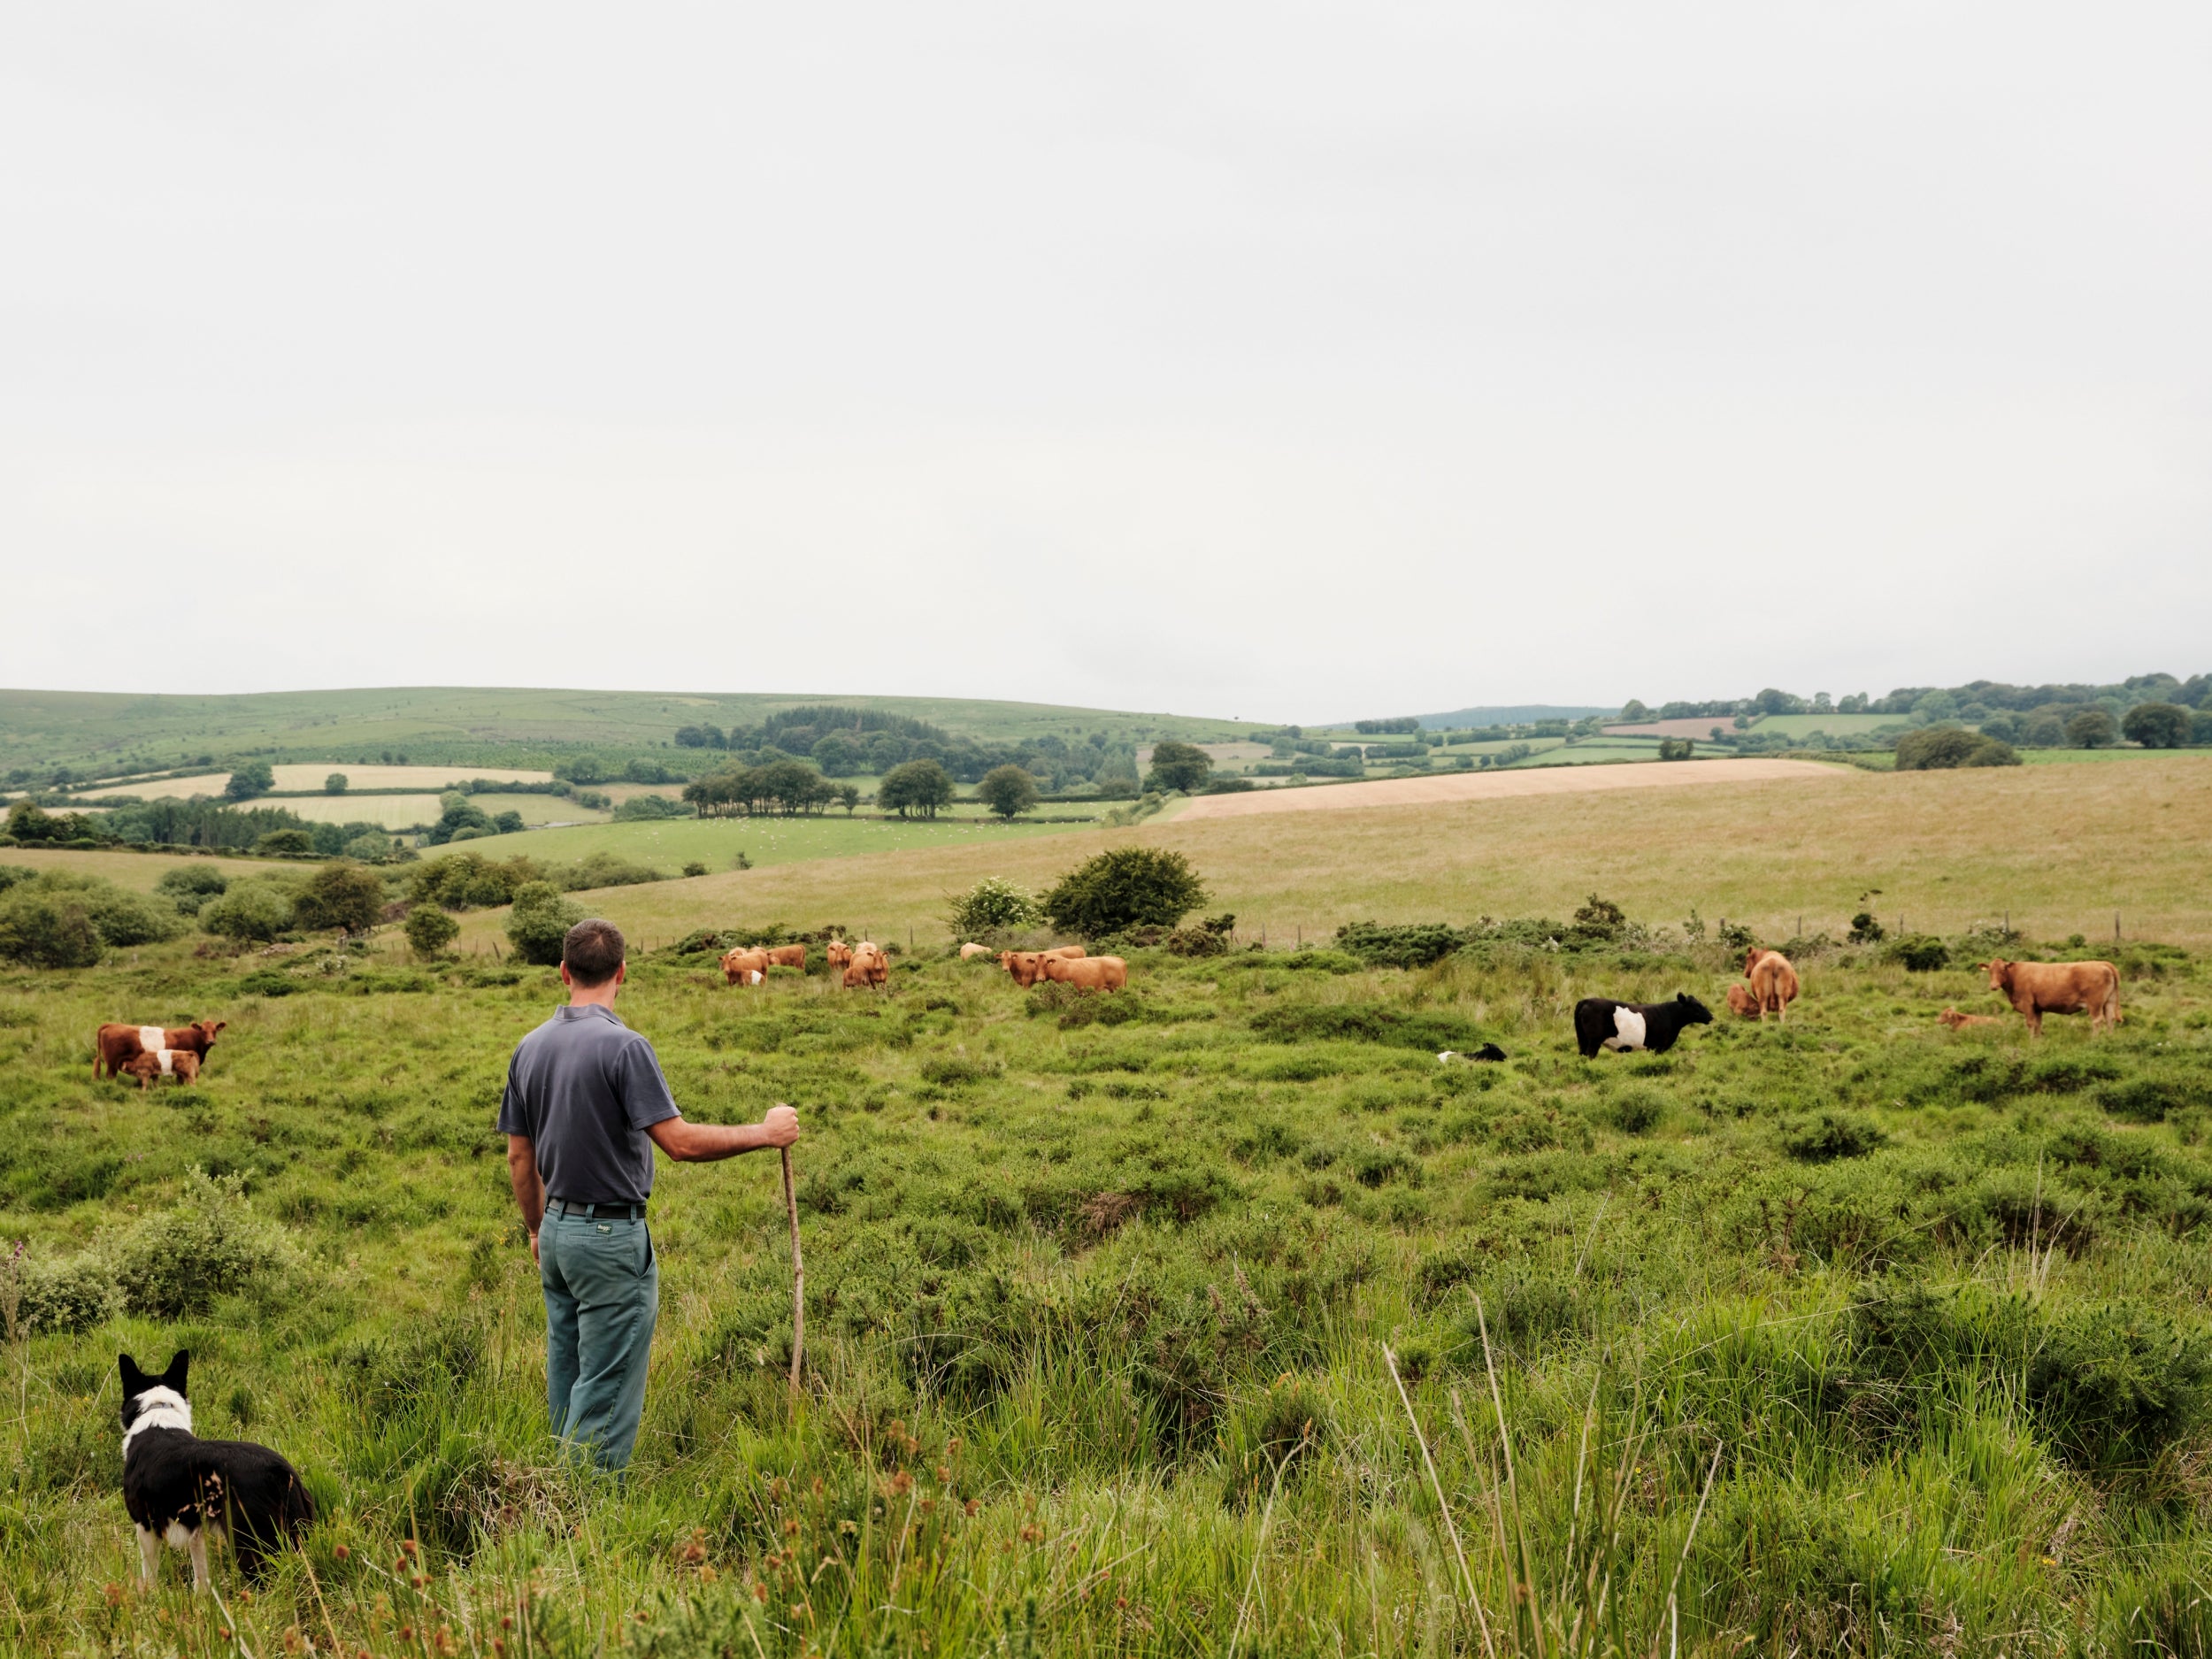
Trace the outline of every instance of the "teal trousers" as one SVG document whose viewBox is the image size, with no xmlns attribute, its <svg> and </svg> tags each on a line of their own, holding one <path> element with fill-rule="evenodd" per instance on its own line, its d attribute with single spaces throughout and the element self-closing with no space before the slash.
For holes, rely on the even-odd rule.
<svg viewBox="0 0 2212 1659">
<path fill-rule="evenodd" d="M 625 1468 L 632 1455 L 642 1412 L 650 1344 L 657 1316 L 657 1265 L 646 1221 L 547 1213 L 539 1235 L 541 1278 L 548 1319 L 547 1395 L 551 1428 L 571 1450 L 610 1471 Z"/>
</svg>

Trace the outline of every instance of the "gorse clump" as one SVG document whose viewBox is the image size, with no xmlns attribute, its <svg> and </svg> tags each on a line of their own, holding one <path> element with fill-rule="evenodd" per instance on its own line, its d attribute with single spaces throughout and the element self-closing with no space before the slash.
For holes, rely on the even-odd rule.
<svg viewBox="0 0 2212 1659">
<path fill-rule="evenodd" d="M 951 900 L 948 919 L 956 936 L 963 939 L 1009 932 L 1038 925 L 1045 917 L 1035 895 L 1002 878 L 986 877 L 964 894 Z"/>
</svg>

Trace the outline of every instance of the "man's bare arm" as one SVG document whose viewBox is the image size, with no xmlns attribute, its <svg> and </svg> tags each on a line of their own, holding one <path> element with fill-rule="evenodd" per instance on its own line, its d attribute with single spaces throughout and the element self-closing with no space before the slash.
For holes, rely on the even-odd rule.
<svg viewBox="0 0 2212 1659">
<path fill-rule="evenodd" d="M 535 1161 L 534 1142 L 528 1136 L 511 1134 L 508 1138 L 508 1161 L 511 1187 L 527 1231 L 534 1258 L 538 1252 L 538 1238 L 547 1197 Z"/>
<path fill-rule="evenodd" d="M 754 1150 L 787 1147 L 795 1142 L 799 1133 L 797 1113 L 788 1106 L 780 1103 L 771 1108 L 760 1124 L 724 1125 L 695 1124 L 678 1117 L 649 1126 L 646 1132 L 668 1156 L 676 1161 L 716 1161 Z"/>
</svg>

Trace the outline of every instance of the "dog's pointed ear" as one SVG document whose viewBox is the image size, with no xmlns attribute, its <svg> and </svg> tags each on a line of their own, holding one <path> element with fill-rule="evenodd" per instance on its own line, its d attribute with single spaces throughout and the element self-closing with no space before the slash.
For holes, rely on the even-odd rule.
<svg viewBox="0 0 2212 1659">
<path fill-rule="evenodd" d="M 187 1377 L 189 1361 L 188 1350 L 180 1350 L 173 1358 L 160 1380 L 162 1384 L 181 1395 L 187 1393 Z"/>
<path fill-rule="evenodd" d="M 145 1376 L 132 1356 L 127 1354 L 119 1355 L 119 1368 L 124 1396 L 127 1400 L 144 1391 L 147 1382 Z"/>
</svg>

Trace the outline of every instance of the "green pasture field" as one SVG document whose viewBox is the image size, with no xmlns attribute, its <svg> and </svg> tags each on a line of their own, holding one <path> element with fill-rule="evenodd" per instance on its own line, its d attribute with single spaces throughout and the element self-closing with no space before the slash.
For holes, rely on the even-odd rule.
<svg viewBox="0 0 2212 1659">
<path fill-rule="evenodd" d="M 855 697 L 831 693 L 703 694 L 511 688 L 396 687 L 209 696 L 0 690 L 0 772 L 17 767 L 92 766 L 134 757 L 155 769 L 173 767 L 192 756 L 268 751 L 274 759 L 339 765 L 403 749 L 419 764 L 526 764 L 546 750 L 600 747 L 618 755 L 664 747 L 680 725 L 752 725 L 777 709 L 826 703 L 879 709 L 986 739 L 1082 734 L 1099 729 L 1118 739 L 1156 737 L 1229 741 L 1258 727 L 1234 720 L 967 699 Z"/>
<path fill-rule="evenodd" d="M 1839 939 L 1866 903 L 1919 931 L 1954 932 L 2006 915 L 2044 937 L 2109 939 L 2116 910 L 2127 933 L 2212 951 L 2212 890 L 2205 880 L 2205 849 L 2212 841 L 2212 754 L 2164 753 L 2126 766 L 2031 767 L 1898 773 L 1808 766 L 1809 779 L 1182 821 L 1171 815 L 1122 830 L 1087 825 L 1064 833 L 918 843 L 875 857 L 793 864 L 592 894 L 584 902 L 633 932 L 671 940 L 694 926 L 869 921 L 894 937 L 943 938 L 945 896 L 995 874 L 1041 892 L 1074 863 L 1109 845 L 1170 847 L 1187 855 L 1211 886 L 1209 910 L 1233 910 L 1245 932 L 1311 941 L 1350 920 L 1466 922 L 1484 914 L 1567 916 L 1594 889 L 1647 918 L 1732 918 L 1775 940 L 1824 931 Z M 488 952 L 503 918 L 486 911 L 464 918 L 464 947 Z M 480 847 L 490 856 L 527 838 L 503 837 Z"/>
<path fill-rule="evenodd" d="M 1511 769 L 1525 769 L 1535 766 L 1652 761 L 1658 759 L 1657 741 L 1609 741 L 1592 740 L 1541 752 L 1511 764 Z"/>
<path fill-rule="evenodd" d="M 102 878 L 134 891 L 152 892 L 164 874 L 180 866 L 212 867 L 232 879 L 300 867 L 273 860 L 148 852 L 65 850 L 27 847 L 0 848 L 0 863 L 19 864 L 36 870 L 63 870 Z"/>
<path fill-rule="evenodd" d="M 1535 751 L 1541 752 L 1563 747 L 1564 740 L 1556 736 L 1525 739 L 1452 744 L 1437 752 L 1442 754 L 1495 754 L 1518 743 L 1524 743 Z"/>
<path fill-rule="evenodd" d="M 1823 730 L 1833 738 L 1866 733 L 1886 727 L 1901 727 L 1910 724 L 1904 716 L 1891 714 L 1826 714 L 1770 715 L 1758 718 L 1750 729 L 1765 733 L 1777 733 L 1800 739 Z M 1732 729 L 1732 721 L 1724 718 L 1717 721 L 1724 730 Z"/>
<path fill-rule="evenodd" d="M 672 819 L 622 823 L 604 822 L 517 833 L 423 849 L 426 857 L 463 849 L 501 858 L 520 855 L 564 863 L 602 850 L 672 872 L 688 862 L 703 862 L 718 872 L 728 870 L 741 851 L 757 866 L 925 848 L 992 847 L 1079 826 L 1076 820 L 1032 815 L 1006 825 L 977 814 L 945 815 L 935 820 L 903 820 L 847 815 L 838 811 L 816 816 Z M 1082 809 L 1091 819 L 1109 809 L 1102 803 Z M 501 810 L 487 803 L 495 797 L 478 797 L 488 811 Z"/>
<path fill-rule="evenodd" d="M 1934 1014 L 1999 1006 L 1970 971 L 1911 975 L 1863 951 L 1812 955 L 1787 1025 L 1724 1019 L 1664 1056 L 1578 1057 L 1568 1016 L 1581 995 L 1720 999 L 1734 967 L 1717 947 L 1497 955 L 1402 972 L 1282 950 L 1194 961 L 1135 952 L 1129 990 L 1110 1000 L 1021 992 L 988 965 L 902 957 L 880 996 L 782 972 L 756 992 L 725 989 L 709 956 L 638 961 L 621 1003 L 694 1117 L 727 1122 L 793 1102 L 808 1298 L 805 1392 L 792 1401 L 787 1226 L 773 1162 L 660 1168 L 653 1202 L 662 1315 L 638 1460 L 619 1485 L 565 1470 L 542 1426 L 542 1313 L 493 1125 L 509 1050 L 557 1001 L 551 971 L 410 966 L 388 942 L 345 960 L 303 952 L 271 975 L 266 962 L 196 958 L 183 941 L 126 967 L 0 977 L 0 1194 L 39 1308 L 61 1268 L 82 1298 L 125 1294 L 126 1312 L 13 1340 L 0 1561 L 0 1648 L 12 1655 L 468 1655 L 2161 1653 L 2203 1652 L 2212 1424 L 2212 979 L 2179 950 L 2135 949 L 2116 1033 L 2059 1018 L 2036 1044 L 2012 1021 L 1952 1035 Z M 156 1365 L 188 1348 L 197 1431 L 273 1444 L 301 1466 L 321 1512 L 303 1548 L 250 1587 L 218 1551 L 219 1597 L 194 1599 L 174 1553 L 144 1595 L 119 1492 L 117 1351 Z M 145 1094 L 88 1076 L 96 1023 L 227 1018 L 200 1086 Z M 1492 1040 L 1504 1064 L 1439 1064 Z"/>
<path fill-rule="evenodd" d="M 2041 765 L 2091 762 L 2101 763 L 2152 758 L 2172 754 L 2177 751 L 2151 749 L 2132 746 L 2098 749 L 2022 749 L 2017 751 L 2024 764 Z M 2179 752 L 2204 754 L 2208 751 L 2194 750 Z"/>
</svg>

